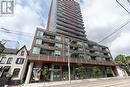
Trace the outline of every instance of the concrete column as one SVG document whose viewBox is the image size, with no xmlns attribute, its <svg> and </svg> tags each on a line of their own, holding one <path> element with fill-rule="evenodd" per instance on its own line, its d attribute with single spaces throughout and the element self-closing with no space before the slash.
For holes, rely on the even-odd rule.
<svg viewBox="0 0 130 87">
<path fill-rule="evenodd" d="M 106 67 L 102 67 L 101 69 L 102 71 L 103 77 L 107 77 L 107 68 Z"/>
<path fill-rule="evenodd" d="M 26 84 L 27 84 L 31 81 L 30 80 L 32 73 L 34 62 L 30 62 L 29 67 L 26 78 L 25 83 Z"/>
<path fill-rule="evenodd" d="M 60 66 L 60 79 L 62 82 L 62 63 Z"/>
<path fill-rule="evenodd" d="M 73 64 L 73 78 L 75 81 L 75 66 Z"/>
<path fill-rule="evenodd" d="M 51 68 L 51 72 L 50 81 L 54 81 L 54 65 L 52 63 Z"/>
</svg>

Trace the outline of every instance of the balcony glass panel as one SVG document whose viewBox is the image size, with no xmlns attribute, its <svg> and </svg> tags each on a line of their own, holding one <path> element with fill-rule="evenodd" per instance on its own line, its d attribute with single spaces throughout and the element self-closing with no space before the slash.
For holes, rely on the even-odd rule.
<svg viewBox="0 0 130 87">
<path fill-rule="evenodd" d="M 62 44 L 58 43 L 55 43 L 55 47 L 58 48 L 62 48 Z"/>
<path fill-rule="evenodd" d="M 61 56 L 61 51 L 57 50 L 56 49 L 54 53 L 55 55 L 56 56 Z"/>
</svg>

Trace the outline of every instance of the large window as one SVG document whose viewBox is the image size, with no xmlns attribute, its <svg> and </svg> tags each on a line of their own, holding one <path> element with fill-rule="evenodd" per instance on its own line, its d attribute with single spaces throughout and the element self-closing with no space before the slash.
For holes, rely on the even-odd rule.
<svg viewBox="0 0 130 87">
<path fill-rule="evenodd" d="M 11 64 L 13 59 L 12 57 L 9 57 L 6 64 Z"/>
<path fill-rule="evenodd" d="M 55 40 L 61 41 L 61 36 L 57 36 L 56 35 Z"/>
<path fill-rule="evenodd" d="M 36 39 L 36 44 L 40 44 L 38 45 L 42 44 L 42 40 L 40 39 Z"/>
<path fill-rule="evenodd" d="M 0 61 L 0 64 L 2 64 L 6 63 L 7 58 L 6 57 L 2 57 Z"/>
<path fill-rule="evenodd" d="M 62 44 L 56 43 L 55 42 L 55 47 L 58 48 L 62 48 Z"/>
<path fill-rule="evenodd" d="M 68 38 L 64 38 L 64 42 L 67 43 L 69 42 L 69 39 Z"/>
<path fill-rule="evenodd" d="M 24 60 L 24 58 L 17 58 L 16 63 L 17 64 L 23 64 Z"/>
<path fill-rule="evenodd" d="M 35 54 L 40 54 L 40 48 L 38 47 L 33 47 L 32 53 Z"/>
<path fill-rule="evenodd" d="M 36 35 L 40 37 L 44 36 L 43 35 L 43 32 L 41 31 L 37 31 L 37 34 Z"/>
<path fill-rule="evenodd" d="M 13 76 L 11 77 L 16 78 L 19 76 L 20 69 L 19 68 L 15 68 L 13 72 Z"/>
<path fill-rule="evenodd" d="M 55 56 L 61 56 L 61 51 L 55 50 Z"/>
</svg>

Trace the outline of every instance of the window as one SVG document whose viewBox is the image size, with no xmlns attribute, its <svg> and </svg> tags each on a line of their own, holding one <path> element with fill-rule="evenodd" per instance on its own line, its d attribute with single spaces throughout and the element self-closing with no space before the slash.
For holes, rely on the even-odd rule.
<svg viewBox="0 0 130 87">
<path fill-rule="evenodd" d="M 78 47 L 79 46 L 82 46 L 82 42 L 77 42 Z"/>
<path fill-rule="evenodd" d="M 55 39 L 56 40 L 61 41 L 61 37 L 60 36 L 56 36 Z"/>
<path fill-rule="evenodd" d="M 91 60 L 91 56 L 89 55 L 86 56 L 87 60 Z"/>
<path fill-rule="evenodd" d="M 15 68 L 13 72 L 13 76 L 11 77 L 15 78 L 19 76 L 20 69 L 19 68 Z"/>
<path fill-rule="evenodd" d="M 55 56 L 61 56 L 61 51 L 55 50 Z"/>
<path fill-rule="evenodd" d="M 62 48 L 62 44 L 56 43 L 55 46 L 57 48 Z"/>
<path fill-rule="evenodd" d="M 64 49 L 67 50 L 68 50 L 68 46 L 66 45 L 64 45 Z"/>
<path fill-rule="evenodd" d="M 91 56 L 91 60 L 96 60 L 96 56 Z"/>
<path fill-rule="evenodd" d="M 13 59 L 12 57 L 9 57 L 6 64 L 11 64 Z"/>
<path fill-rule="evenodd" d="M 41 31 L 37 31 L 37 36 L 42 37 L 43 36 L 43 32 Z"/>
<path fill-rule="evenodd" d="M 21 56 L 24 56 L 25 51 L 22 51 L 21 54 Z"/>
<path fill-rule="evenodd" d="M 69 55 L 71 58 L 71 53 L 67 54 L 69 53 L 65 53 L 65 57 L 68 58 Z"/>
<path fill-rule="evenodd" d="M 99 61 L 102 61 L 102 58 L 100 57 L 95 58 Z"/>
<path fill-rule="evenodd" d="M 0 61 L 0 64 L 2 64 L 6 63 L 7 58 L 6 57 L 2 57 Z"/>
<path fill-rule="evenodd" d="M 38 47 L 33 47 L 32 53 L 35 54 L 39 54 L 40 52 L 40 48 Z"/>
<path fill-rule="evenodd" d="M 88 44 L 87 43 L 83 44 L 86 46 L 84 47 L 88 47 Z"/>
<path fill-rule="evenodd" d="M 36 44 L 40 44 L 38 45 L 42 44 L 42 40 L 40 39 L 36 39 Z"/>
<path fill-rule="evenodd" d="M 83 51 L 83 48 L 78 48 L 78 51 Z"/>
<path fill-rule="evenodd" d="M 69 42 L 69 39 L 68 38 L 64 38 L 64 42 L 67 43 Z"/>
<path fill-rule="evenodd" d="M 23 64 L 24 60 L 24 58 L 17 58 L 16 63 L 17 64 Z"/>
</svg>

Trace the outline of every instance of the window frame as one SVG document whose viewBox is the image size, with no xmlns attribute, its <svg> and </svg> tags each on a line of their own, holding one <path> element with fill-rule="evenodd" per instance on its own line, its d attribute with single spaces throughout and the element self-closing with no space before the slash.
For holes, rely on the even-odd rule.
<svg viewBox="0 0 130 87">
<path fill-rule="evenodd" d="M 5 64 L 7 60 L 7 57 L 2 57 L 0 61 L 0 64 Z M 3 61 L 5 62 L 2 62 Z"/>
<path fill-rule="evenodd" d="M 11 64 L 13 60 L 13 58 L 11 57 L 9 57 L 6 63 L 7 64 Z"/>
<path fill-rule="evenodd" d="M 15 68 L 13 71 L 12 78 L 18 78 L 19 77 L 20 69 L 21 68 Z M 17 74 L 15 76 L 14 74 L 15 70 L 18 70 Z"/>
<path fill-rule="evenodd" d="M 15 63 L 18 64 L 23 64 L 24 62 L 24 58 L 17 58 Z"/>
</svg>

